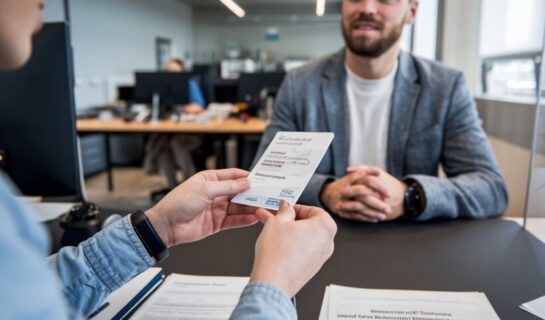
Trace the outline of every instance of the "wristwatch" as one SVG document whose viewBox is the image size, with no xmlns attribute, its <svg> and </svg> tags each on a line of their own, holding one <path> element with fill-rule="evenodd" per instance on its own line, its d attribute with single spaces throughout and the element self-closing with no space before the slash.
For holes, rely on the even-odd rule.
<svg viewBox="0 0 545 320">
<path fill-rule="evenodd" d="M 146 249 L 149 255 L 154 258 L 158 263 L 165 259 L 169 256 L 169 251 L 164 243 L 145 214 L 141 209 L 130 215 L 131 222 L 136 233 Z"/>
<path fill-rule="evenodd" d="M 425 192 L 421 185 L 417 181 L 413 179 L 408 179 L 404 181 L 407 185 L 407 188 L 404 195 L 404 209 L 406 218 L 414 219 L 424 212 L 426 205 L 426 197 Z"/>
</svg>

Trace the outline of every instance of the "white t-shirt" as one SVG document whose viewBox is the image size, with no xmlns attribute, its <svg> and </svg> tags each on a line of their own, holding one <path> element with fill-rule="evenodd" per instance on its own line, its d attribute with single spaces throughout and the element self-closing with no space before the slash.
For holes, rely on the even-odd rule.
<svg viewBox="0 0 545 320">
<path fill-rule="evenodd" d="M 349 107 L 350 129 L 349 165 L 362 165 L 375 166 L 386 170 L 386 161 L 389 120 L 395 76 L 398 66 L 396 61 L 396 64 L 391 72 L 383 78 L 375 80 L 370 80 L 362 78 L 353 73 L 346 64 L 345 68 L 347 71 L 347 78 L 346 87 Z"/>
</svg>

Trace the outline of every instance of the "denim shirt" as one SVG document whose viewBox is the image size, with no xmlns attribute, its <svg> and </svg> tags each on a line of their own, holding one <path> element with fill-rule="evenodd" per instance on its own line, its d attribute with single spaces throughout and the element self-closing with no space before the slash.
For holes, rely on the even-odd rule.
<svg viewBox="0 0 545 320">
<path fill-rule="evenodd" d="M 7 178 L 0 173 L 0 319 L 74 319 L 91 313 L 98 307 L 107 295 L 155 263 L 149 255 L 135 233 L 128 217 L 122 219 L 76 247 L 65 247 L 56 254 L 45 258 L 49 249 L 50 241 L 44 227 L 36 222 L 28 208 L 14 197 L 8 185 Z M 238 304 L 231 317 L 233 319 L 297 319 L 296 311 L 288 296 L 275 286 L 261 282 L 251 282 L 245 288 Z"/>
</svg>

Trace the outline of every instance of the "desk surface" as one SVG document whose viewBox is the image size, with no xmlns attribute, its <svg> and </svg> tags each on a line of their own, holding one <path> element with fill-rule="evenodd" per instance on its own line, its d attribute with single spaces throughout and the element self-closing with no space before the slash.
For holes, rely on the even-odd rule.
<svg viewBox="0 0 545 320">
<path fill-rule="evenodd" d="M 545 245 L 513 222 L 498 220 L 460 221 L 419 224 L 394 223 L 378 225 L 355 224 L 337 220 L 339 227 L 334 254 L 321 270 L 297 296 L 299 319 L 317 319 L 325 288 L 328 284 L 335 284 L 366 288 L 451 291 L 481 291 L 485 293 L 501 319 L 535 319 L 517 307 L 521 304 L 545 294 Z M 167 273 L 177 272 L 190 274 L 248 276 L 252 266 L 254 243 L 260 229 L 258 225 L 244 230 L 228 231 L 199 242 L 174 248 L 170 258 L 163 262 L 162 266 Z"/>
<path fill-rule="evenodd" d="M 231 118 L 224 120 L 218 120 L 203 124 L 189 123 L 178 123 L 167 120 L 160 121 L 156 123 L 144 122 L 126 122 L 121 119 L 106 120 L 92 119 L 81 119 L 77 120 L 77 131 L 81 133 L 188 133 L 211 134 L 260 134 L 264 132 L 267 126 L 266 122 L 257 118 L 251 118 L 246 122 Z"/>
<path fill-rule="evenodd" d="M 334 254 L 321 270 L 303 289 L 297 296 L 299 319 L 317 319 L 325 288 L 330 283 L 364 288 L 454 291 L 481 291 L 485 293 L 501 319 L 536 319 L 517 307 L 521 304 L 545 294 L 545 245 L 514 222 L 499 220 L 436 222 L 422 224 L 410 223 L 392 223 L 372 225 L 337 220 L 339 230 L 335 241 L 336 245 Z M 201 241 L 173 248 L 170 257 L 161 264 L 166 273 L 180 273 L 206 275 L 248 276 L 251 270 L 254 252 L 254 244 L 261 228 L 257 225 L 249 228 L 225 231 Z"/>
<path fill-rule="evenodd" d="M 537 238 L 541 241 L 545 243 L 545 218 L 528 218 L 527 221 L 526 226 L 526 230 L 527 230 Z M 505 220 L 512 221 L 522 226 L 524 222 L 524 218 L 506 217 Z"/>
</svg>

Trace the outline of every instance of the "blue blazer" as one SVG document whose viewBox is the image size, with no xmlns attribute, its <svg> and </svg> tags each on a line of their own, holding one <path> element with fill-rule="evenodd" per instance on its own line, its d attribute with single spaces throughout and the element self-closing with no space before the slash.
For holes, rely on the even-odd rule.
<svg viewBox="0 0 545 320">
<path fill-rule="evenodd" d="M 413 178 L 423 186 L 427 199 L 426 209 L 418 219 L 423 220 L 434 218 L 483 218 L 501 215 L 507 207 L 508 197 L 505 184 L 499 170 L 492 150 L 478 116 L 475 102 L 468 90 L 462 73 L 439 63 L 417 58 L 406 52 L 400 52 L 389 123 L 387 154 L 387 172 L 399 179 Z M 325 182 L 345 175 L 348 162 L 350 139 L 365 139 L 365 137 L 350 137 L 349 112 L 346 90 L 346 74 L 343 49 L 338 52 L 291 71 L 286 77 L 278 93 L 272 121 L 262 138 L 256 159 L 260 157 L 277 131 L 295 131 L 334 132 L 334 140 L 300 199 L 300 203 L 321 206 L 320 193 Z M 438 177 L 440 165 L 448 179 Z"/>
</svg>

